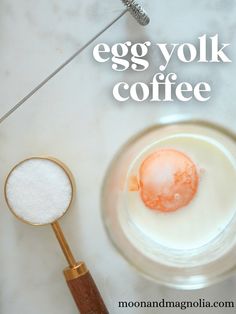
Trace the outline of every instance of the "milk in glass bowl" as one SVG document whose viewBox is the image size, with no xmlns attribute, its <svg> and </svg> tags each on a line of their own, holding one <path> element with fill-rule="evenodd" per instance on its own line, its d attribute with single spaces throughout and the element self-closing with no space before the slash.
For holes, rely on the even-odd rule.
<svg viewBox="0 0 236 314">
<path fill-rule="evenodd" d="M 102 213 L 107 232 L 114 245 L 127 260 L 144 275 L 164 285 L 185 289 L 195 289 L 205 287 L 226 277 L 233 273 L 236 267 L 236 149 L 236 136 L 229 131 L 215 124 L 203 121 L 190 119 L 168 123 L 161 123 L 139 134 L 128 142 L 115 157 L 107 173 L 104 183 L 102 194 Z"/>
</svg>

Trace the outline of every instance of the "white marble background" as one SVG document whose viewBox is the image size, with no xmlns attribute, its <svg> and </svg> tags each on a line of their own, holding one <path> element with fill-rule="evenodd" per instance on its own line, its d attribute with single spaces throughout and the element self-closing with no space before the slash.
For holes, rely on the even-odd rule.
<svg viewBox="0 0 236 314">
<path fill-rule="evenodd" d="M 235 30 L 236 0 L 180 0 L 176 1 L 147 0 L 143 2 L 151 17 L 151 24 L 145 28 L 138 26 L 132 18 L 126 15 L 96 41 L 110 43 L 129 40 L 150 40 L 154 42 L 191 42 L 204 33 L 211 35 L 219 33 L 222 41 L 231 43 L 230 54 L 234 62 L 229 65 L 194 65 L 183 66 L 175 60 L 169 66 L 168 70 L 177 72 L 180 77 L 198 82 L 201 78 L 212 83 L 213 91 L 211 101 L 203 104 L 193 103 L 152 104 L 148 103 L 136 104 L 132 102 L 121 104 L 116 103 L 111 95 L 112 86 L 121 79 L 129 81 L 135 79 L 135 75 L 128 73 L 117 74 L 112 71 L 109 64 L 103 65 L 97 64 L 92 57 L 92 49 L 94 44 L 63 70 L 13 115 L 0 126 L 0 188 L 3 189 L 4 178 L 11 167 L 18 161 L 31 155 L 51 155 L 59 158 L 69 165 L 75 176 L 77 183 L 77 192 L 76 203 L 68 214 L 61 221 L 66 235 L 77 257 L 85 260 L 91 269 L 105 299 L 111 313 L 182 313 L 182 310 L 124 310 L 118 309 L 117 302 L 124 299 L 137 300 L 154 300 L 164 298 L 178 300 L 194 300 L 200 297 L 211 300 L 235 300 L 236 282 L 235 277 L 213 287 L 197 291 L 178 291 L 159 286 L 143 278 L 131 268 L 115 250 L 106 236 L 101 219 L 100 210 L 100 189 L 106 169 L 114 154 L 127 139 L 138 131 L 154 123 L 160 118 L 169 114 L 188 113 L 220 122 L 236 131 L 235 117 L 236 113 L 235 101 L 236 93 L 234 78 L 236 54 L 235 39 Z M 43 0 L 39 1 L 25 0 L 0 0 L 0 116 L 4 113 L 41 80 L 67 58 L 79 47 L 122 11 L 122 5 L 119 0 L 86 0 Z M 0 231 L 0 314 L 69 314 L 78 313 L 65 284 L 62 271 L 66 264 L 52 232 L 49 227 L 36 228 L 18 222 L 7 209 L 2 195 L 0 202 L 1 208 Z M 144 75 L 142 80 L 150 80 L 155 71 L 155 59 L 158 65 L 158 55 L 152 54 L 153 67 Z M 224 313 L 223 309 L 214 309 L 214 313 Z M 203 312 L 203 310 L 191 310 L 192 313 Z M 225 310 L 225 313 L 233 313 L 233 310 Z"/>
</svg>

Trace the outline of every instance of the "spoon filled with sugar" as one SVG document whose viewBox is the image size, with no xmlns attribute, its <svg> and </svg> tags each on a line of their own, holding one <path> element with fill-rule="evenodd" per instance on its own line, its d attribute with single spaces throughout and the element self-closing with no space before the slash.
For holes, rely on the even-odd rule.
<svg viewBox="0 0 236 314">
<path fill-rule="evenodd" d="M 5 184 L 4 191 L 7 204 L 12 213 L 21 221 L 32 225 L 39 226 L 51 224 L 58 241 L 69 265 L 64 271 L 66 281 L 80 313 L 108 313 L 99 291 L 84 262 L 76 262 L 76 261 L 66 240 L 58 221 L 68 210 L 72 202 L 75 186 L 72 174 L 66 166 L 58 160 L 50 157 L 33 157 L 24 160 L 14 166 L 8 175 Z"/>
</svg>

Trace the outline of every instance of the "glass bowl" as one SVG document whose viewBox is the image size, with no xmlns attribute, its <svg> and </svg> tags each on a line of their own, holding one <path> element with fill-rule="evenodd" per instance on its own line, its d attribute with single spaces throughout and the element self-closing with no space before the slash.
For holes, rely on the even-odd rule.
<svg viewBox="0 0 236 314">
<path fill-rule="evenodd" d="M 166 138 L 177 136 L 190 136 L 194 135 L 200 138 L 206 138 L 217 146 L 222 150 L 230 154 L 231 158 L 235 158 L 232 162 L 235 162 L 235 173 L 236 173 L 236 146 L 235 142 L 236 138 L 235 134 L 221 126 L 207 121 L 188 119 L 183 120 L 177 119 L 168 119 L 164 122 L 161 122 L 154 126 L 143 131 L 128 141 L 115 156 L 107 172 L 103 185 L 101 201 L 102 214 L 105 227 L 109 237 L 114 245 L 123 257 L 134 267 L 145 276 L 161 284 L 180 289 L 198 289 L 208 286 L 229 276 L 236 270 L 236 202 L 233 206 L 233 213 L 227 223 L 217 234 L 204 244 L 189 248 L 175 248 L 164 245 L 150 237 L 137 226 L 136 222 L 130 214 L 130 206 L 127 200 L 127 191 L 130 178 L 137 169 L 137 164 L 151 151 L 156 149 L 156 145 Z M 228 197 L 228 187 L 224 192 L 224 197 Z M 224 169 L 219 170 L 224 176 Z M 136 211 L 135 205 L 131 210 Z M 227 182 L 225 184 L 227 188 Z"/>
</svg>

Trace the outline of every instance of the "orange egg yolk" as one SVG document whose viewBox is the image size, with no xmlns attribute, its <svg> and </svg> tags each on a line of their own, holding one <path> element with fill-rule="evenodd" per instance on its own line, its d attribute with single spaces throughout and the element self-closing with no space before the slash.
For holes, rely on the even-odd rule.
<svg viewBox="0 0 236 314">
<path fill-rule="evenodd" d="M 164 212 L 169 212 L 174 211 L 187 205 L 191 202 L 197 192 L 199 179 L 196 167 L 192 160 L 188 156 L 181 152 L 173 149 L 160 149 L 147 157 L 142 163 L 139 170 L 139 190 L 142 200 L 147 207 L 153 210 L 158 210 Z"/>
</svg>

